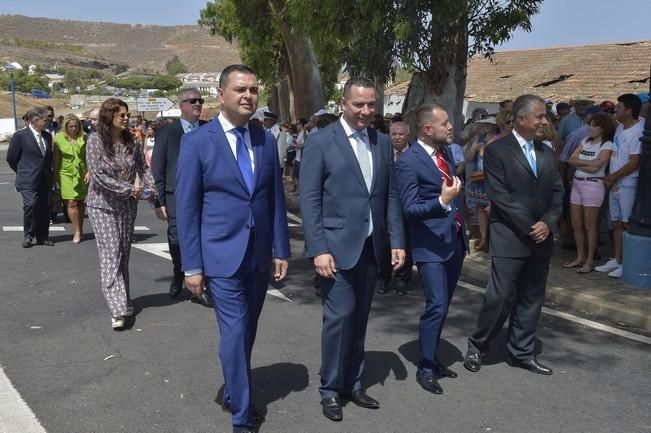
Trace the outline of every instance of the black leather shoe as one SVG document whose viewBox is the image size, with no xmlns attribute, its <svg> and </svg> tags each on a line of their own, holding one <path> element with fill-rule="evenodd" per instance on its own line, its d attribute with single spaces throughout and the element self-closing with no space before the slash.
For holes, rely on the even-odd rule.
<svg viewBox="0 0 651 433">
<path fill-rule="evenodd" d="M 355 391 L 351 394 L 350 399 L 351 402 L 360 407 L 371 409 L 378 409 L 380 406 L 379 402 L 368 395 L 365 391 L 360 389 L 360 390 Z"/>
<path fill-rule="evenodd" d="M 212 308 L 214 307 L 211 297 L 208 293 L 208 292 L 203 291 L 199 299 L 200 303 L 204 306 Z"/>
<path fill-rule="evenodd" d="M 385 294 L 388 292 L 387 283 L 384 281 L 378 281 L 376 285 L 376 293 L 379 294 Z"/>
<path fill-rule="evenodd" d="M 26 238 L 22 243 L 22 247 L 25 248 L 31 248 L 33 245 L 32 239 L 30 238 Z"/>
<path fill-rule="evenodd" d="M 343 416 L 341 403 L 339 399 L 335 397 L 330 397 L 328 398 L 322 398 L 321 402 L 323 414 L 326 418 L 337 422 L 342 420 Z"/>
<path fill-rule="evenodd" d="M 511 356 L 510 356 L 507 362 L 510 366 L 515 367 L 522 368 L 528 370 L 533 373 L 537 374 L 546 375 L 552 375 L 553 373 L 552 369 L 540 363 L 534 358 L 526 361 L 522 361 L 518 360 Z"/>
<path fill-rule="evenodd" d="M 424 376 L 417 372 L 416 379 L 417 383 L 425 390 L 434 394 L 443 394 L 443 390 L 439 384 L 434 376 Z"/>
<path fill-rule="evenodd" d="M 466 369 L 472 372 L 477 372 L 481 369 L 482 359 L 482 354 L 474 352 L 467 352 L 464 358 L 463 364 Z"/>
<path fill-rule="evenodd" d="M 182 291 L 183 285 L 183 280 L 179 280 L 175 278 L 174 278 L 170 284 L 169 291 L 169 296 L 173 298 L 177 297 L 180 293 Z"/>
<path fill-rule="evenodd" d="M 54 243 L 52 241 L 48 240 L 40 240 L 42 241 L 37 241 L 37 245 L 48 246 L 54 246 Z"/>
<path fill-rule="evenodd" d="M 253 428 L 249 427 L 235 426 L 233 428 L 233 433 L 256 433 L 256 432 Z"/>
<path fill-rule="evenodd" d="M 254 423 L 259 424 L 263 423 L 265 420 L 265 415 L 261 413 L 252 406 L 249 409 L 249 414 L 250 418 Z M 229 404 L 225 402 L 221 402 L 217 401 L 217 402 L 221 407 L 223 411 L 228 413 L 232 413 L 232 409 Z"/>
<path fill-rule="evenodd" d="M 434 371 L 434 375 L 439 376 L 437 377 L 457 378 L 458 374 L 452 370 L 445 366 L 441 365 Z"/>
<path fill-rule="evenodd" d="M 397 281 L 396 284 L 396 294 L 399 296 L 403 296 L 407 295 L 407 283 L 403 281 Z"/>
</svg>

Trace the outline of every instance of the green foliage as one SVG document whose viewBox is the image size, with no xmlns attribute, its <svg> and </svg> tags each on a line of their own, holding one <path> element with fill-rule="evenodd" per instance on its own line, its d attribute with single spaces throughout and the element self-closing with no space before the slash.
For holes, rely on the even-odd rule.
<svg viewBox="0 0 651 433">
<path fill-rule="evenodd" d="M 145 77 L 135 76 L 117 80 L 117 87 L 127 89 L 141 89 L 145 88 L 150 89 L 155 89 L 167 91 L 175 90 L 181 86 L 182 82 L 174 76 L 168 76 Z M 114 81 L 107 84 L 114 85 Z"/>
<path fill-rule="evenodd" d="M 165 65 L 167 71 L 169 75 L 175 75 L 188 72 L 188 70 L 185 64 L 181 62 L 181 60 L 175 55 L 172 59 L 168 60 Z"/>
<path fill-rule="evenodd" d="M 23 70 L 14 70 L 14 84 L 16 92 L 26 93 L 30 93 L 33 88 L 45 91 L 49 91 L 48 84 L 48 80 L 45 76 L 36 73 L 31 75 Z M 11 91 L 10 76 L 9 70 L 0 76 L 0 88 L 7 91 Z"/>
<path fill-rule="evenodd" d="M 90 52 L 82 46 L 78 45 L 62 43 L 56 43 L 48 41 L 39 40 L 35 40 L 15 38 L 14 41 L 17 46 L 32 48 L 43 49 L 57 49 L 69 52 L 75 54 L 86 56 L 90 56 L 95 57 L 94 53 Z"/>
</svg>

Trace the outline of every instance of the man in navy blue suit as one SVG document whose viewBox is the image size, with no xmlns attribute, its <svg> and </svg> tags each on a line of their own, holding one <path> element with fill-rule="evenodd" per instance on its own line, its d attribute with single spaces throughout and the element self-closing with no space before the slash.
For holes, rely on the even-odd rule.
<svg viewBox="0 0 651 433">
<path fill-rule="evenodd" d="M 403 212 L 408 225 L 412 255 L 420 273 L 426 301 L 425 310 L 420 319 L 419 332 L 419 359 L 416 380 L 426 390 L 435 394 L 444 393 L 437 379 L 441 377 L 454 378 L 458 375 L 438 361 L 437 354 L 441 333 L 467 250 L 463 221 L 461 215 L 462 203 L 457 199 L 461 191 L 461 182 L 455 175 L 456 169 L 448 146 L 452 141 L 452 128 L 446 108 L 437 104 L 423 104 L 416 113 L 417 142 L 413 144 L 397 162 L 396 175 Z"/>
<path fill-rule="evenodd" d="M 388 136 L 368 127 L 374 118 L 376 98 L 373 82 L 363 78 L 351 78 L 344 86 L 342 119 L 309 136 L 301 162 L 300 203 L 303 220 L 307 256 L 313 259 L 315 268 L 321 279 L 321 295 L 323 311 L 321 384 L 320 390 L 323 414 L 335 422 L 343 419 L 341 399 L 346 398 L 361 407 L 379 409 L 379 403 L 365 393 L 361 382 L 364 370 L 364 344 L 369 312 L 381 257 L 391 247 L 391 263 L 396 270 L 403 265 L 405 256 L 404 232 L 398 197 L 394 185 L 393 150 Z"/>
<path fill-rule="evenodd" d="M 198 298 L 204 290 L 209 290 L 214 303 L 220 334 L 220 356 L 225 382 L 223 407 L 232 413 L 233 432 L 254 432 L 254 424 L 262 420 L 252 408 L 250 361 L 259 318 L 270 277 L 272 260 L 274 280 L 279 281 L 285 277 L 290 253 L 284 196 L 275 138 L 261 128 L 248 123 L 256 110 L 258 99 L 258 82 L 255 73 L 246 65 L 230 65 L 222 72 L 219 84 L 219 97 L 222 103 L 221 113 L 212 121 L 183 135 L 177 166 L 176 182 L 177 226 L 186 285 Z"/>
</svg>

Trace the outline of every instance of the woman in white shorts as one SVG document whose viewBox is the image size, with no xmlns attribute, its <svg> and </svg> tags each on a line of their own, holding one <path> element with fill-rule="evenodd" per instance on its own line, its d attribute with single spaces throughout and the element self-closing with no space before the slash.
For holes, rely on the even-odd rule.
<svg viewBox="0 0 651 433">
<path fill-rule="evenodd" d="M 577 273 L 588 273 L 594 271 L 593 258 L 598 241 L 597 224 L 599 210 L 604 200 L 605 194 L 604 176 L 607 165 L 610 159 L 613 147 L 612 141 L 615 129 L 615 123 L 612 117 L 605 113 L 597 113 L 592 117 L 589 127 L 589 136 L 585 138 L 573 153 L 568 163 L 576 168 L 570 196 L 571 218 L 577 253 L 576 260 L 563 264 L 564 268 L 578 268 Z M 586 250 L 586 236 L 587 238 L 587 253 Z"/>
</svg>

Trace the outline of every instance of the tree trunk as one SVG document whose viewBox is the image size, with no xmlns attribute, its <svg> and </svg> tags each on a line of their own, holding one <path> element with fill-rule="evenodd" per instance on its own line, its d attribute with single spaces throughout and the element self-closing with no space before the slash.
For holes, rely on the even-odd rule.
<svg viewBox="0 0 651 433">
<path fill-rule="evenodd" d="M 319 68 L 311 41 L 309 37 L 294 32 L 288 22 L 286 17 L 280 16 L 279 11 L 281 9 L 275 0 L 269 0 L 272 11 L 277 15 L 280 23 L 281 30 L 291 69 L 290 80 L 290 87 L 294 95 L 294 110 L 292 118 L 308 118 L 319 109 L 325 106 Z"/>
<path fill-rule="evenodd" d="M 276 85 L 278 89 L 278 111 L 274 112 L 279 116 L 279 121 L 290 120 L 291 118 L 291 107 L 290 103 L 291 99 L 290 94 L 290 88 L 288 83 L 288 79 L 283 79 Z"/>
</svg>

